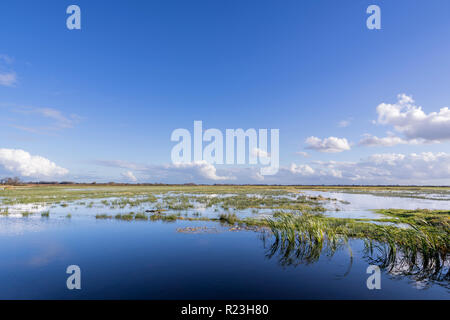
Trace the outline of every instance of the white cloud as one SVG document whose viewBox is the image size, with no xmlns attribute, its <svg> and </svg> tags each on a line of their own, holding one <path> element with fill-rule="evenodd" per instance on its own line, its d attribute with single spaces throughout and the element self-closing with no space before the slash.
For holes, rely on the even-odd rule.
<svg viewBox="0 0 450 320">
<path fill-rule="evenodd" d="M 293 163 L 292 163 L 290 167 L 290 171 L 295 174 L 299 174 L 303 176 L 311 175 L 315 173 L 314 169 L 312 168 L 308 165 L 297 165 Z"/>
<path fill-rule="evenodd" d="M 0 85 L 10 87 L 14 86 L 17 82 L 17 76 L 15 72 L 8 72 L 4 73 L 0 73 Z"/>
<path fill-rule="evenodd" d="M 310 177 L 316 179 L 316 183 L 323 181 L 326 183 L 351 183 L 376 184 L 394 184 L 401 183 L 424 184 L 431 184 L 437 182 L 442 182 L 447 185 L 450 181 L 450 154 L 441 152 L 439 153 L 426 152 L 422 153 L 401 154 L 393 153 L 375 154 L 356 162 L 342 162 L 330 161 L 326 162 L 318 161 L 313 163 L 311 167 L 314 172 Z M 303 171 L 298 171 L 300 175 L 304 176 Z M 295 170 L 289 170 L 295 174 Z"/>
<path fill-rule="evenodd" d="M 412 179 L 412 178 L 428 180 L 429 179 L 437 179 L 450 178 L 450 154 L 441 152 L 437 153 L 427 152 L 418 154 L 412 153 L 407 155 L 401 154 L 376 154 L 369 157 L 366 161 L 361 163 L 360 166 L 370 168 L 370 167 L 381 168 L 389 172 L 388 178 L 390 177 L 398 179 Z"/>
<path fill-rule="evenodd" d="M 133 182 L 137 182 L 138 179 L 135 176 L 132 171 L 127 171 L 121 174 L 122 176 L 123 177 L 128 180 Z"/>
<path fill-rule="evenodd" d="M 15 72 L 9 69 L 11 68 L 5 66 L 12 64 L 13 60 L 12 58 L 4 54 L 0 54 L 0 85 L 10 87 L 14 86 L 17 82 L 17 76 Z"/>
<path fill-rule="evenodd" d="M 450 153 L 438 153 L 426 152 L 424 153 L 413 153 L 409 154 L 389 153 L 375 154 L 357 161 L 313 161 L 306 164 L 298 164 L 294 163 L 287 167 L 281 167 L 277 176 L 264 176 L 264 183 L 271 184 L 391 184 L 443 185 L 450 185 Z M 246 174 L 245 176 L 236 170 L 234 173 L 239 183 L 249 183 L 256 182 L 256 180 L 250 180 L 253 176 Z"/>
<path fill-rule="evenodd" d="M 58 166 L 53 162 L 41 156 L 34 156 L 24 150 L 16 149 L 0 149 L 0 165 L 4 167 L 8 171 L 18 174 L 25 177 L 44 177 L 46 178 L 62 176 L 68 174 L 68 170 Z"/>
<path fill-rule="evenodd" d="M 102 164 L 119 168 L 129 167 L 129 170 L 139 171 L 140 181 L 174 183 L 192 182 L 197 183 L 219 183 L 223 182 L 242 183 L 292 184 L 393 184 L 450 185 L 450 153 L 437 153 L 428 152 L 407 154 L 393 153 L 385 153 L 375 154 L 357 161 L 311 161 L 307 163 L 298 164 L 294 163 L 289 166 L 280 168 L 278 174 L 271 176 L 260 176 L 258 167 L 225 166 L 219 170 L 204 161 L 181 164 L 151 165 L 147 166 L 124 162 L 107 162 Z M 136 170 L 130 168 L 140 168 Z"/>
<path fill-rule="evenodd" d="M 187 163 L 177 163 L 165 166 L 168 170 L 172 170 L 182 172 L 191 176 L 194 178 L 195 176 L 199 176 L 206 179 L 215 181 L 222 180 L 233 180 L 236 178 L 232 176 L 218 176 L 215 166 L 209 163 L 204 160 L 200 161 Z"/>
<path fill-rule="evenodd" d="M 345 151 L 351 149 L 350 145 L 347 140 L 348 139 L 343 138 L 331 137 L 322 139 L 312 136 L 306 139 L 307 148 L 315 150 L 321 152 L 331 153 L 335 153 Z"/>
<path fill-rule="evenodd" d="M 33 110 L 34 113 L 36 113 L 40 114 L 45 117 L 54 120 L 56 126 L 60 128 L 72 128 L 75 122 L 76 123 L 80 118 L 80 117 L 74 114 L 69 115 L 71 116 L 66 116 L 64 115 L 58 110 L 50 108 L 38 108 Z"/>
<path fill-rule="evenodd" d="M 253 156 L 266 159 L 270 159 L 270 153 L 259 148 L 253 148 L 252 153 Z"/>
<path fill-rule="evenodd" d="M 394 146 L 400 144 L 406 144 L 410 143 L 410 142 L 399 137 L 395 136 L 389 136 L 381 138 L 369 134 L 365 134 L 363 138 L 359 141 L 358 145 L 369 146 L 383 146 L 387 147 Z"/>
<path fill-rule="evenodd" d="M 65 114 L 59 110 L 52 108 L 39 108 L 27 106 L 11 106 L 11 105 L 6 108 L 11 113 L 10 118 L 7 123 L 10 127 L 36 134 L 53 134 L 61 130 L 73 128 L 82 118 L 75 114 Z"/>
<path fill-rule="evenodd" d="M 437 112 L 425 113 L 420 106 L 416 106 L 413 98 L 404 94 L 399 94 L 397 103 L 392 104 L 382 103 L 377 106 L 378 124 L 393 126 L 396 131 L 404 134 L 407 140 L 421 139 L 425 142 L 432 142 L 450 140 L 450 110 L 448 107 L 442 108 Z"/>
<path fill-rule="evenodd" d="M 41 132 L 73 128 L 75 124 L 81 120 L 81 117 L 75 114 L 65 115 L 59 110 L 52 108 L 18 107 L 13 108 L 14 112 L 30 116 L 40 116 L 46 118 L 50 120 L 48 124 L 49 125 L 32 128 L 17 125 L 13 125 L 13 127 L 24 130 L 37 133 Z"/>
<path fill-rule="evenodd" d="M 213 181 L 223 181 L 237 179 L 231 174 L 232 170 L 228 170 L 228 175 L 219 175 L 215 166 L 205 161 L 201 161 L 185 163 L 177 163 L 157 165 L 148 165 L 125 161 L 117 160 L 98 160 L 93 163 L 102 166 L 132 170 L 140 172 L 140 180 L 147 179 L 145 180 L 151 179 L 154 181 L 162 181 L 170 183 L 197 182 L 207 183 Z M 255 178 L 260 179 L 256 175 Z"/>
</svg>

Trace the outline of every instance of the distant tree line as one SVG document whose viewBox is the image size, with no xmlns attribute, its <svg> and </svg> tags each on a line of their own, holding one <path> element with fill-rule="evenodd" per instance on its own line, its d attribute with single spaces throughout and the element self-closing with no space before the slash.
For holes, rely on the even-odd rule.
<svg viewBox="0 0 450 320">
<path fill-rule="evenodd" d="M 15 186 L 23 184 L 19 177 L 10 177 L 6 178 L 0 179 L 0 184 L 3 185 L 10 185 Z"/>
<path fill-rule="evenodd" d="M 207 186 L 211 184 L 207 184 L 185 183 L 181 184 L 155 183 L 139 183 L 131 184 L 127 183 L 109 182 L 105 183 L 91 182 L 83 182 L 61 181 L 62 182 L 54 181 L 43 181 L 27 182 L 23 181 L 18 177 L 9 177 L 0 179 L 0 185 L 8 185 L 12 186 L 25 185 L 103 185 L 126 186 L 132 185 L 133 186 Z M 214 186 L 281 186 L 290 186 L 297 187 L 295 186 L 306 187 L 418 187 L 415 185 L 356 185 L 358 184 L 348 185 L 343 184 L 327 185 L 323 184 L 319 185 L 298 185 L 292 184 L 288 185 L 278 184 L 212 184 Z M 449 187 L 448 185 L 444 185 L 438 186 L 428 185 L 419 187 Z"/>
</svg>

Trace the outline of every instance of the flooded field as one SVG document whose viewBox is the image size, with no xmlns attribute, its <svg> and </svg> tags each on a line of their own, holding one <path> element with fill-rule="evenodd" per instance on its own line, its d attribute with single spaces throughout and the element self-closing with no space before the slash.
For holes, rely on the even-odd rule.
<svg viewBox="0 0 450 320">
<path fill-rule="evenodd" d="M 449 245 L 450 188 L 330 188 L 235 186 L 38 186 L 0 189 L 0 299 L 79 299 L 310 299 L 448 299 L 450 291 L 449 267 L 450 263 Z M 66 286 L 66 267 L 77 264 L 82 270 L 82 290 L 68 290 Z M 368 265 L 377 265 L 382 271 L 381 290 L 369 290 L 366 286 Z"/>
</svg>

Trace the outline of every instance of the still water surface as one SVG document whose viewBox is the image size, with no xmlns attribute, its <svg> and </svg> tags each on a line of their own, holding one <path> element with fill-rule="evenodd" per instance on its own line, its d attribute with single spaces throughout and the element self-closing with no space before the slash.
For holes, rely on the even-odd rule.
<svg viewBox="0 0 450 320">
<path fill-rule="evenodd" d="M 37 216 L 26 218 L 15 216 L 0 218 L 0 299 L 224 299 L 450 299 L 448 283 L 435 283 L 382 273 L 381 290 L 368 290 L 366 285 L 368 261 L 363 252 L 363 241 L 351 240 L 352 258 L 346 249 L 341 250 L 331 257 L 322 255 L 317 262 L 308 264 L 303 262 L 283 264 L 280 253 L 270 254 L 271 237 L 255 231 L 245 231 L 233 232 L 218 223 L 203 221 L 177 221 L 172 223 L 140 221 L 95 220 L 87 208 L 78 208 L 71 219 L 65 218 L 64 208 L 60 208 L 62 214 L 53 216 L 48 219 Z M 398 198 L 384 198 L 368 195 L 334 193 L 322 195 L 351 202 L 339 205 L 342 211 L 329 210 L 328 214 L 371 214 L 368 209 L 385 208 L 419 208 L 429 204 L 433 208 L 450 207 L 445 201 Z M 66 267 L 74 264 L 80 266 L 82 274 L 81 290 L 67 290 L 66 285 Z M 197 233 L 179 232 L 182 227 L 204 227 Z"/>
</svg>

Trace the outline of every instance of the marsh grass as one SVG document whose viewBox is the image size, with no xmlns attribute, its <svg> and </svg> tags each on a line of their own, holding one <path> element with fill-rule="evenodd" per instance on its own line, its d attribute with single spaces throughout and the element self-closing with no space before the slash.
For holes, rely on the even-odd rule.
<svg viewBox="0 0 450 320">
<path fill-rule="evenodd" d="M 148 216 L 143 213 L 137 213 L 135 216 L 135 220 L 148 220 Z"/>
<path fill-rule="evenodd" d="M 449 234 L 450 226 L 450 210 L 437 210 L 419 209 L 415 210 L 393 209 L 374 210 L 378 213 L 395 218 L 394 221 L 426 227 L 433 227 L 441 229 Z"/>
<path fill-rule="evenodd" d="M 168 214 L 170 215 L 163 213 L 160 212 L 153 214 L 148 218 L 152 221 L 161 221 L 170 222 L 174 222 L 179 219 L 181 220 L 184 218 L 174 214 Z"/>
<path fill-rule="evenodd" d="M 217 195 L 226 194 L 231 194 L 239 196 L 245 196 L 251 194 L 257 194 L 263 197 L 274 197 L 292 195 L 303 197 L 301 194 L 302 190 L 332 191 L 351 193 L 367 193 L 388 196 L 420 197 L 431 194 L 446 195 L 450 195 L 450 188 L 446 187 L 396 187 L 376 186 L 370 187 L 364 186 L 360 187 L 348 186 L 350 187 L 338 186 L 334 187 L 326 186 L 235 186 L 231 185 L 217 186 L 180 186 L 175 185 L 169 186 L 108 186 L 104 185 L 50 186 L 44 186 L 27 186 L 10 188 L 0 191 L 3 197 L 2 202 L 6 205 L 32 203 L 53 204 L 61 201 L 68 202 L 84 199 L 129 198 L 136 197 L 147 198 L 147 202 L 156 201 L 155 194 L 169 194 L 176 195 L 193 194 L 204 195 L 213 194 Z M 436 198 L 436 200 L 442 200 L 442 198 Z"/>
<path fill-rule="evenodd" d="M 228 213 L 226 214 L 224 213 L 219 215 L 219 221 L 222 222 L 229 223 L 227 224 L 233 225 L 237 222 L 239 221 L 239 220 L 236 214 L 232 213 Z"/>
<path fill-rule="evenodd" d="M 48 218 L 50 214 L 50 212 L 48 209 L 47 211 L 43 211 L 41 214 L 41 218 L 42 217 Z"/>
<path fill-rule="evenodd" d="M 133 214 L 117 214 L 115 217 L 115 219 L 127 221 L 130 221 L 134 219 L 134 218 Z"/>
<path fill-rule="evenodd" d="M 274 236 L 274 240 L 268 252 L 268 257 L 272 257 L 278 253 L 281 264 L 310 263 L 317 261 L 323 252 L 332 256 L 338 249 L 348 245 L 348 239 L 360 239 L 364 241 L 366 257 L 370 262 L 378 265 L 390 273 L 412 276 L 415 279 L 424 279 L 440 281 L 449 281 L 449 272 L 448 268 L 450 239 L 449 232 L 446 227 L 439 228 L 422 225 L 423 221 L 418 218 L 421 223 L 417 224 L 412 219 L 408 220 L 411 228 L 402 229 L 395 226 L 379 225 L 358 221 L 354 219 L 340 219 L 308 214 L 297 215 L 283 213 L 272 219 L 268 219 L 268 223 Z M 418 217 L 423 213 L 418 212 Z"/>
<path fill-rule="evenodd" d="M 264 193 L 255 195 L 251 194 L 239 194 L 237 195 L 233 194 L 226 197 L 218 197 L 212 198 L 204 196 L 195 197 L 195 201 L 201 203 L 205 204 L 206 207 L 220 206 L 221 209 L 225 211 L 230 211 L 231 209 L 238 210 L 252 209 L 252 213 L 258 213 L 258 209 L 293 210 L 299 210 L 320 213 L 325 211 L 325 208 L 321 205 L 320 201 L 324 201 L 327 199 L 325 198 L 310 199 L 312 197 L 296 195 L 289 193 L 281 195 L 269 195 Z"/>
<path fill-rule="evenodd" d="M 96 219 L 111 219 L 112 217 L 111 215 L 103 214 L 97 214 L 96 217 Z"/>
</svg>

